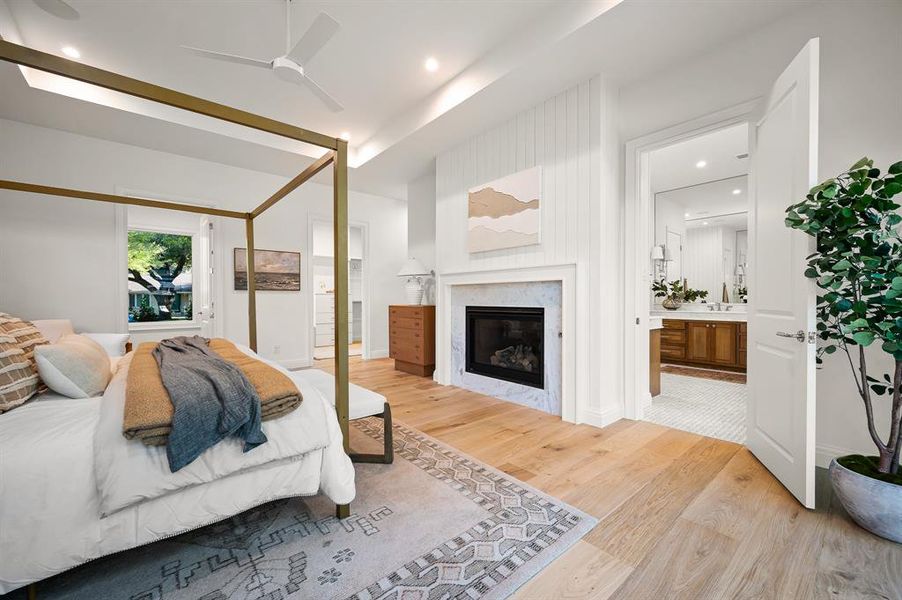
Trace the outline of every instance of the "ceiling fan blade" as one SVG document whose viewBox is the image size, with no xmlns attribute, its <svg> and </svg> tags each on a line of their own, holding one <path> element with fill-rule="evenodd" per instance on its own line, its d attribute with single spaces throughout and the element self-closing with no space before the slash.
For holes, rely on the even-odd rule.
<svg viewBox="0 0 902 600">
<path fill-rule="evenodd" d="M 257 59 L 216 51 L 186 46 L 181 46 L 182 48 L 200 56 L 207 58 L 211 58 L 230 62 L 252 66 L 270 68 L 272 67 L 272 61 L 268 61 Z"/>
<path fill-rule="evenodd" d="M 328 108 L 334 112 L 340 112 L 344 110 L 344 107 L 333 97 L 329 94 L 314 81 L 305 75 L 300 80 L 322 101 L 326 104 Z"/>
<path fill-rule="evenodd" d="M 339 23 L 325 12 L 321 12 L 316 18 L 309 28 L 286 56 L 302 66 L 306 66 L 307 62 L 312 59 L 315 55 L 333 36 L 338 31 L 340 27 Z"/>
<path fill-rule="evenodd" d="M 77 20 L 80 16 L 79 12 L 62 0 L 33 0 L 36 5 L 43 10 L 48 13 L 59 18 L 67 20 Z"/>
</svg>

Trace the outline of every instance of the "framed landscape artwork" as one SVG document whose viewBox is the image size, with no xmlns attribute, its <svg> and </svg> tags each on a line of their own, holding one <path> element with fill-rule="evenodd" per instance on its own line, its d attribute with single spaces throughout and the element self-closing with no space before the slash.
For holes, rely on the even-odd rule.
<svg viewBox="0 0 902 600">
<path fill-rule="evenodd" d="M 542 183 L 542 174 L 540 165 L 470 189 L 468 195 L 468 252 L 473 253 L 540 244 L 540 207 Z"/>
<path fill-rule="evenodd" d="M 301 287 L 300 268 L 301 254 L 297 252 L 262 250 L 257 249 L 254 257 L 256 290 L 261 291 L 299 291 Z M 234 248 L 234 287 L 236 291 L 247 290 L 247 252 L 245 248 Z"/>
</svg>

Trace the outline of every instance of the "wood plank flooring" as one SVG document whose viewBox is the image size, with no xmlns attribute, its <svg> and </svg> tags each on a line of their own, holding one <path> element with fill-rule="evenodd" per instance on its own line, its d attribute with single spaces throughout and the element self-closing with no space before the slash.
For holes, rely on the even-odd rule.
<svg viewBox="0 0 902 600">
<path fill-rule="evenodd" d="M 515 594 L 517 600 L 586 599 L 741 599 L 874 598 L 902 600 L 902 546 L 869 534 L 850 521 L 831 494 L 829 484 L 820 473 L 817 512 L 804 510 L 744 447 L 646 422 L 622 420 L 603 429 L 566 423 L 547 414 L 394 370 L 392 361 L 351 359 L 351 381 L 387 396 L 396 418 L 599 518 L 599 523 L 587 536 Z M 318 361 L 316 366 L 329 371 L 332 361 Z"/>
</svg>

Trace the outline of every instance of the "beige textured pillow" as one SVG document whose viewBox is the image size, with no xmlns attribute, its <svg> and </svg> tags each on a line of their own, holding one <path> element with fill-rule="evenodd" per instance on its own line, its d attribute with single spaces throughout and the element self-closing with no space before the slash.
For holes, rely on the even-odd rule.
<svg viewBox="0 0 902 600">
<path fill-rule="evenodd" d="M 12 335 L 16 340 L 17 345 L 22 349 L 27 359 L 33 363 L 33 353 L 36 346 L 49 343 L 40 332 L 32 323 L 10 315 L 5 313 L 0 313 L 0 329 L 6 333 Z"/>
<path fill-rule="evenodd" d="M 39 385 L 38 375 L 22 349 L 18 345 L 14 336 L 4 332 L 0 327 L 0 414 L 21 405 L 37 393 Z"/>
<path fill-rule="evenodd" d="M 35 351 L 35 359 L 41 379 L 51 390 L 71 398 L 88 398 L 101 395 L 105 390 L 111 378 L 111 371 L 109 357 L 100 345 L 87 337 L 75 334 L 63 335 L 55 344 L 36 346 Z"/>
</svg>

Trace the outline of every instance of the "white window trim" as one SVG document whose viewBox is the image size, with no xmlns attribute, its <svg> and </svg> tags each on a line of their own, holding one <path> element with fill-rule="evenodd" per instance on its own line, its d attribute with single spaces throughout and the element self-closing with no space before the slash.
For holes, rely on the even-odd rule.
<svg viewBox="0 0 902 600">
<path fill-rule="evenodd" d="M 127 321 L 128 331 L 143 331 L 194 330 L 200 330 L 203 326 L 196 318 L 196 313 L 192 313 L 192 320 L 166 321 L 132 322 Z M 178 227 L 140 226 L 126 226 L 126 258 L 128 246 L 127 233 L 133 231 L 142 231 L 166 234 L 188 236 L 192 241 L 192 269 L 194 264 L 198 232 Z M 192 305 L 194 294 L 192 277 Z M 126 295 L 127 293 L 128 278 L 126 275 Z"/>
</svg>

